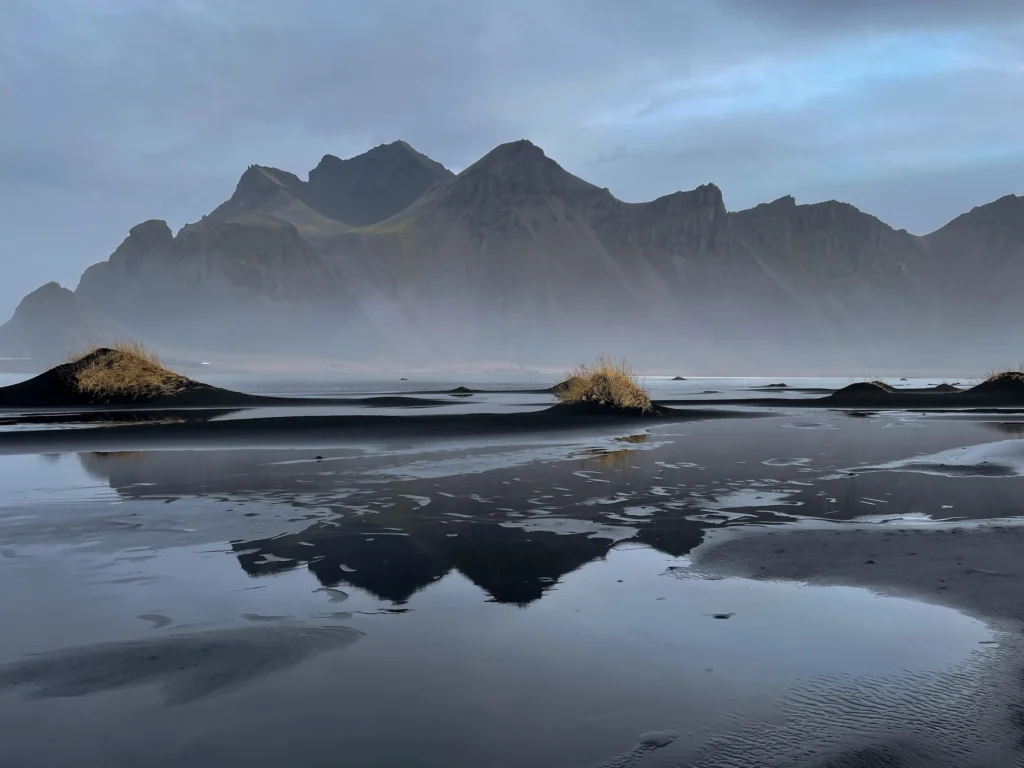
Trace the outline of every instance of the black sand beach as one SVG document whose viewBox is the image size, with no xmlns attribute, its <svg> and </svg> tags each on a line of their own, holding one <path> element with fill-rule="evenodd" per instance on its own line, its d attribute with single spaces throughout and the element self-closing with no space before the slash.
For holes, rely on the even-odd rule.
<svg viewBox="0 0 1024 768">
<path fill-rule="evenodd" d="M 10 415 L 0 431 L 0 599 L 7 629 L 0 637 L 0 760 L 4 765 L 197 766 L 351 763 L 362 766 L 651 766 L 859 768 L 999 768 L 1021 764 L 1024 706 L 1019 512 L 1024 469 L 1024 423 L 1006 414 L 805 407 L 797 391 L 774 398 L 768 408 L 745 383 L 686 381 L 651 414 L 551 405 L 550 394 L 475 386 L 470 398 L 361 391 L 337 398 L 368 413 L 312 415 L 319 404 L 275 409 L 138 409 L 163 418 L 132 423 L 131 408 L 80 408 Z M 737 405 L 685 397 L 712 388 Z"/>
</svg>

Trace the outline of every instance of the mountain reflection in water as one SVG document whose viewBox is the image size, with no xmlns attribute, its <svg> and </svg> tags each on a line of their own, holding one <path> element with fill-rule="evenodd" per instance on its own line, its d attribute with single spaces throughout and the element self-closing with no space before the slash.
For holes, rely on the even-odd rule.
<svg viewBox="0 0 1024 768">
<path fill-rule="evenodd" d="M 345 454 L 311 462 L 298 460 L 296 451 L 255 451 L 82 453 L 77 456 L 88 475 L 108 481 L 122 498 L 136 500 L 166 499 L 190 495 L 268 503 L 283 502 L 308 512 L 313 521 L 297 531 L 230 543 L 241 567 L 253 577 L 268 576 L 305 566 L 325 588 L 352 585 L 398 605 L 453 570 L 462 573 L 496 602 L 525 605 L 541 598 L 561 577 L 603 556 L 622 539 L 634 540 L 674 556 L 685 554 L 698 544 L 710 522 L 686 520 L 679 510 L 623 519 L 610 507 L 587 498 L 596 484 L 586 472 L 601 469 L 627 470 L 633 450 L 583 450 L 577 459 L 559 463 L 556 487 L 544 488 L 534 472 L 530 487 L 503 477 L 482 483 L 491 474 L 474 476 L 474 494 L 437 492 L 437 481 L 399 481 L 360 488 L 332 466 L 345 463 Z M 624 443 L 645 443 L 647 435 L 625 437 Z M 621 484 L 612 482 L 613 488 L 600 490 L 614 496 Z"/>
</svg>

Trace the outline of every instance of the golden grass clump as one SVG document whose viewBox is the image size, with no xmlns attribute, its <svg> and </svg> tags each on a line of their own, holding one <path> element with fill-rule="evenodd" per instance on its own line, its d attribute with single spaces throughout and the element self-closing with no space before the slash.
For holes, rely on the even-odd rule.
<svg viewBox="0 0 1024 768">
<path fill-rule="evenodd" d="M 73 384 L 79 391 L 90 395 L 103 397 L 116 396 L 128 396 L 132 397 L 169 395 L 177 393 L 189 387 L 191 380 L 169 370 L 161 364 L 158 356 L 138 341 L 117 341 L 107 346 L 96 346 L 82 353 L 75 354 L 71 360 Z"/>
<path fill-rule="evenodd" d="M 639 383 L 638 378 L 625 360 L 618 361 L 608 356 L 601 356 L 593 365 L 581 364 L 554 388 L 556 396 L 561 403 L 576 403 L 587 402 L 627 409 L 636 409 L 646 412 L 652 411 L 653 406 L 649 395 Z"/>
<path fill-rule="evenodd" d="M 990 372 L 984 377 L 983 382 L 987 383 L 1013 381 L 1024 381 L 1024 363 L 1022 363 L 1015 368 L 1011 368 Z"/>
</svg>

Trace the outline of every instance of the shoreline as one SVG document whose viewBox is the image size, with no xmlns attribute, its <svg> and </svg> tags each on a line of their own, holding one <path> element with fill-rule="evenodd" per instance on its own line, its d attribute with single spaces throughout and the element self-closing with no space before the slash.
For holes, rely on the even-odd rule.
<svg viewBox="0 0 1024 768">
<path fill-rule="evenodd" d="M 471 413 L 465 414 L 282 416 L 214 421 L 197 420 L 174 423 L 149 422 L 64 430 L 54 429 L 23 430 L 0 432 L 0 454 L 13 454 L 117 450 L 155 450 L 201 446 L 206 448 L 291 446 L 295 447 L 371 445 L 398 440 L 416 443 L 495 437 L 525 437 L 563 433 L 605 432 L 609 429 L 655 426 L 667 423 L 703 420 L 764 418 L 776 414 L 708 409 L 662 409 L 650 414 L 614 411 L 608 408 L 555 405 L 540 410 L 508 413 Z"/>
</svg>

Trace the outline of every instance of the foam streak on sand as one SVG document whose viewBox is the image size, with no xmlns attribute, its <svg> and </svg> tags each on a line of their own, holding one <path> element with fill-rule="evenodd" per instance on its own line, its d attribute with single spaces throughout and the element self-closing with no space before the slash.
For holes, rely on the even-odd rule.
<svg viewBox="0 0 1024 768">
<path fill-rule="evenodd" d="M 852 468 L 845 471 L 852 473 L 883 471 L 900 471 L 954 477 L 1009 477 L 1024 476 L 1024 440 L 1012 439 L 945 450 L 932 454 L 913 457 L 875 465 Z"/>
</svg>

